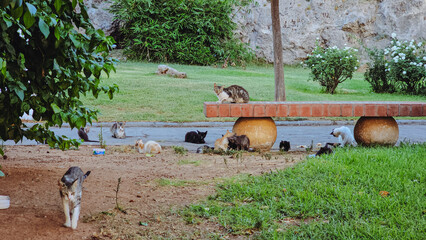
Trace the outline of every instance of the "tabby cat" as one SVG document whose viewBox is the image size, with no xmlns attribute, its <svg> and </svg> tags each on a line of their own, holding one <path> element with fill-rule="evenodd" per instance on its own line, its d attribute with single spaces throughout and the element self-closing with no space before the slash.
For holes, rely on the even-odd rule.
<svg viewBox="0 0 426 240">
<path fill-rule="evenodd" d="M 226 88 L 223 86 L 216 85 L 216 83 L 214 83 L 214 90 L 218 98 L 218 103 L 228 102 L 231 103 L 245 103 L 249 102 L 249 93 L 242 87 L 238 85 L 232 85 Z"/>
<path fill-rule="evenodd" d="M 124 127 L 125 126 L 125 122 L 114 122 L 110 129 L 110 130 L 112 133 L 113 134 L 112 137 L 120 139 L 122 139 L 126 138 L 126 135 Z"/>
<path fill-rule="evenodd" d="M 228 137 L 228 139 L 229 144 L 228 145 L 230 149 L 239 150 L 243 150 L 247 151 L 249 150 L 250 142 L 249 138 L 245 135 L 235 135 Z"/>
<path fill-rule="evenodd" d="M 65 217 L 65 221 L 64 226 L 73 228 L 71 229 L 76 229 L 81 207 L 82 188 L 82 184 L 85 179 L 90 174 L 90 170 L 84 174 L 82 170 L 78 167 L 75 166 L 68 169 L 66 173 L 63 176 L 58 182 L 60 195 L 62 200 Z"/>
</svg>

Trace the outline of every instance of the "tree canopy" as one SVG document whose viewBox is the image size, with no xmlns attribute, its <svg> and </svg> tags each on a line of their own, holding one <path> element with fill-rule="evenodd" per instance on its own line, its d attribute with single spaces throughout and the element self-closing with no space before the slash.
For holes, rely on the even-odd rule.
<svg viewBox="0 0 426 240">
<path fill-rule="evenodd" d="M 89 19 L 83 0 L 0 0 L 0 27 L 0 124 L 0 139 L 5 140 L 13 140 L 17 142 L 25 138 L 47 143 L 51 146 L 57 146 L 62 149 L 68 148 L 72 145 L 78 146 L 80 142 L 63 136 L 57 136 L 48 128 L 54 126 L 61 126 L 68 122 L 71 128 L 80 127 L 97 119 L 97 110 L 86 108 L 79 99 L 81 95 L 92 94 L 95 98 L 101 93 L 107 93 L 112 100 L 113 95 L 118 89 L 117 85 L 107 86 L 102 84 L 100 77 L 103 71 L 109 76 L 110 71 L 115 71 L 114 62 L 108 55 L 114 42 L 113 38 L 104 36 L 103 31 L 94 29 Z M 29 128 L 24 124 L 20 118 L 24 113 L 28 113 L 33 108 L 33 117 L 38 123 Z"/>
</svg>

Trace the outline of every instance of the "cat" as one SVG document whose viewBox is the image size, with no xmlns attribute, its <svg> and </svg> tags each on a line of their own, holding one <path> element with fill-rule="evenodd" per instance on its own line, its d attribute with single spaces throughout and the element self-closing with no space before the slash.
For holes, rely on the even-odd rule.
<svg viewBox="0 0 426 240">
<path fill-rule="evenodd" d="M 235 135 L 235 133 L 232 133 L 227 130 L 226 134 L 221 137 L 223 138 L 219 138 L 215 141 L 214 150 L 220 150 L 227 151 L 229 143 L 228 137 Z"/>
<path fill-rule="evenodd" d="M 90 127 L 84 127 L 86 128 L 81 127 L 78 131 L 78 136 L 79 134 L 80 139 L 84 140 L 84 142 L 98 142 L 100 141 L 90 140 L 89 140 L 87 132 L 88 133 L 90 131 Z"/>
<path fill-rule="evenodd" d="M 333 153 L 333 149 L 334 145 L 333 143 L 325 143 L 327 144 L 323 147 L 320 147 L 320 148 L 316 154 L 314 155 L 316 156 L 320 156 L 324 154 L 329 154 Z"/>
<path fill-rule="evenodd" d="M 75 166 L 68 169 L 66 173 L 63 176 L 58 182 L 60 195 L 62 200 L 65 217 L 65 221 L 64 226 L 73 228 L 71 229 L 76 229 L 81 207 L 82 187 L 83 182 L 89 175 L 92 171 L 88 171 L 85 175 L 82 170 L 78 167 Z"/>
<path fill-rule="evenodd" d="M 290 147 L 290 142 L 288 141 L 281 141 L 279 145 L 279 150 L 282 151 L 289 151 Z"/>
<path fill-rule="evenodd" d="M 166 74 L 173 77 L 180 78 L 187 78 L 187 74 L 184 72 L 180 72 L 175 69 L 170 67 L 166 65 L 158 65 L 158 70 L 157 68 L 156 74 L 160 75 L 165 74 Z"/>
<path fill-rule="evenodd" d="M 122 139 L 126 138 L 126 135 L 124 127 L 125 126 L 125 122 L 114 122 L 110 129 L 110 130 L 112 133 L 113 134 L 112 137 L 120 139 Z"/>
<path fill-rule="evenodd" d="M 205 140 L 204 140 L 206 136 L 208 131 L 204 132 L 201 132 L 197 130 L 196 132 L 194 131 L 187 132 L 185 136 L 185 142 L 187 142 L 199 144 L 205 143 Z"/>
<path fill-rule="evenodd" d="M 214 149 L 214 148 L 207 145 L 203 145 L 202 147 L 197 148 L 196 153 L 212 153 Z"/>
<path fill-rule="evenodd" d="M 160 144 L 154 141 L 148 141 L 144 144 L 142 140 L 142 139 L 139 138 L 136 142 L 135 145 L 139 153 L 144 153 L 157 154 L 161 153 L 162 149 Z"/>
<path fill-rule="evenodd" d="M 248 151 L 249 150 L 250 142 L 249 138 L 245 135 L 234 135 L 229 137 L 228 138 L 228 146 L 230 149 L 239 150 L 244 150 Z"/>
<path fill-rule="evenodd" d="M 339 140 L 340 147 L 342 147 L 346 145 L 350 145 L 355 147 L 357 146 L 357 142 L 355 140 L 353 135 L 348 127 L 343 126 L 338 128 L 332 129 L 334 130 L 330 133 L 335 137 L 338 137 L 338 142 Z"/>
<path fill-rule="evenodd" d="M 223 86 L 216 85 L 216 83 L 214 83 L 214 91 L 219 99 L 218 102 L 219 103 L 227 102 L 232 103 L 245 103 L 249 102 L 249 94 L 243 87 L 236 85 L 232 85 L 226 88 Z"/>
</svg>

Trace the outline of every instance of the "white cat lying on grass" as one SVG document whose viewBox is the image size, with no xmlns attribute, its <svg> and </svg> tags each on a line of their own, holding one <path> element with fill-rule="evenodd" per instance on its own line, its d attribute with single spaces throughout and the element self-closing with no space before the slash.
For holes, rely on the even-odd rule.
<svg viewBox="0 0 426 240">
<path fill-rule="evenodd" d="M 342 147 L 346 145 L 357 146 L 357 142 L 355 140 L 353 135 L 348 127 L 343 126 L 338 128 L 333 129 L 333 130 L 331 133 L 334 137 L 338 137 L 338 140 L 340 144 L 340 147 Z"/>
</svg>

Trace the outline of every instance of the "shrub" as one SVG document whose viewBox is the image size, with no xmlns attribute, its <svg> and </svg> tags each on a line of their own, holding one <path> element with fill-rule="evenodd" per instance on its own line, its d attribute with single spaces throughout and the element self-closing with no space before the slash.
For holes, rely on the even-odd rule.
<svg viewBox="0 0 426 240">
<path fill-rule="evenodd" d="M 304 62 L 306 66 L 311 69 L 311 77 L 313 81 L 319 81 L 321 86 L 323 86 L 326 93 L 334 94 L 338 84 L 343 82 L 348 79 L 351 79 L 355 70 L 356 70 L 359 65 L 359 61 L 356 56 L 358 50 L 353 48 L 347 47 L 340 49 L 336 46 L 329 48 L 324 49 L 324 48 L 320 46 L 318 42 L 317 42 L 316 46 L 311 55 L 308 55 L 308 59 Z"/>
<path fill-rule="evenodd" d="M 417 42 L 413 40 L 401 42 L 397 39 L 395 34 L 392 34 L 392 40 L 388 47 L 383 50 L 371 49 L 366 48 L 372 63 L 367 63 L 368 68 L 364 76 L 366 81 L 368 81 L 371 85 L 373 92 L 384 92 L 391 93 L 397 91 L 412 94 L 426 94 L 426 57 L 425 44 L 422 42 Z"/>
<path fill-rule="evenodd" d="M 171 62 L 206 65 L 227 59 L 232 62 L 239 63 L 252 59 L 254 55 L 244 44 L 234 38 L 233 31 L 236 25 L 230 17 L 234 7 L 246 6 L 251 0 L 215 0 L 211 1 L 197 0 L 190 1 L 174 0 L 114 0 L 110 10 L 115 16 L 116 20 L 120 21 L 122 25 L 120 30 L 123 36 L 123 40 L 121 44 L 129 58 L 152 61 Z"/>
<path fill-rule="evenodd" d="M 395 34 L 392 34 L 392 40 L 390 46 L 384 50 L 384 54 L 388 56 L 388 62 L 385 64 L 388 77 L 393 81 L 397 89 L 405 93 L 416 94 L 426 94 L 426 51 L 423 42 L 418 43 L 414 40 L 401 42 L 397 39 Z"/>
<path fill-rule="evenodd" d="M 368 54 L 372 62 L 367 62 L 367 67 L 366 71 L 364 75 L 365 80 L 370 83 L 373 92 L 380 93 L 390 93 L 395 92 L 395 87 L 392 81 L 388 79 L 386 71 L 386 65 L 387 63 L 384 52 L 383 50 L 373 49 L 367 49 Z"/>
</svg>

